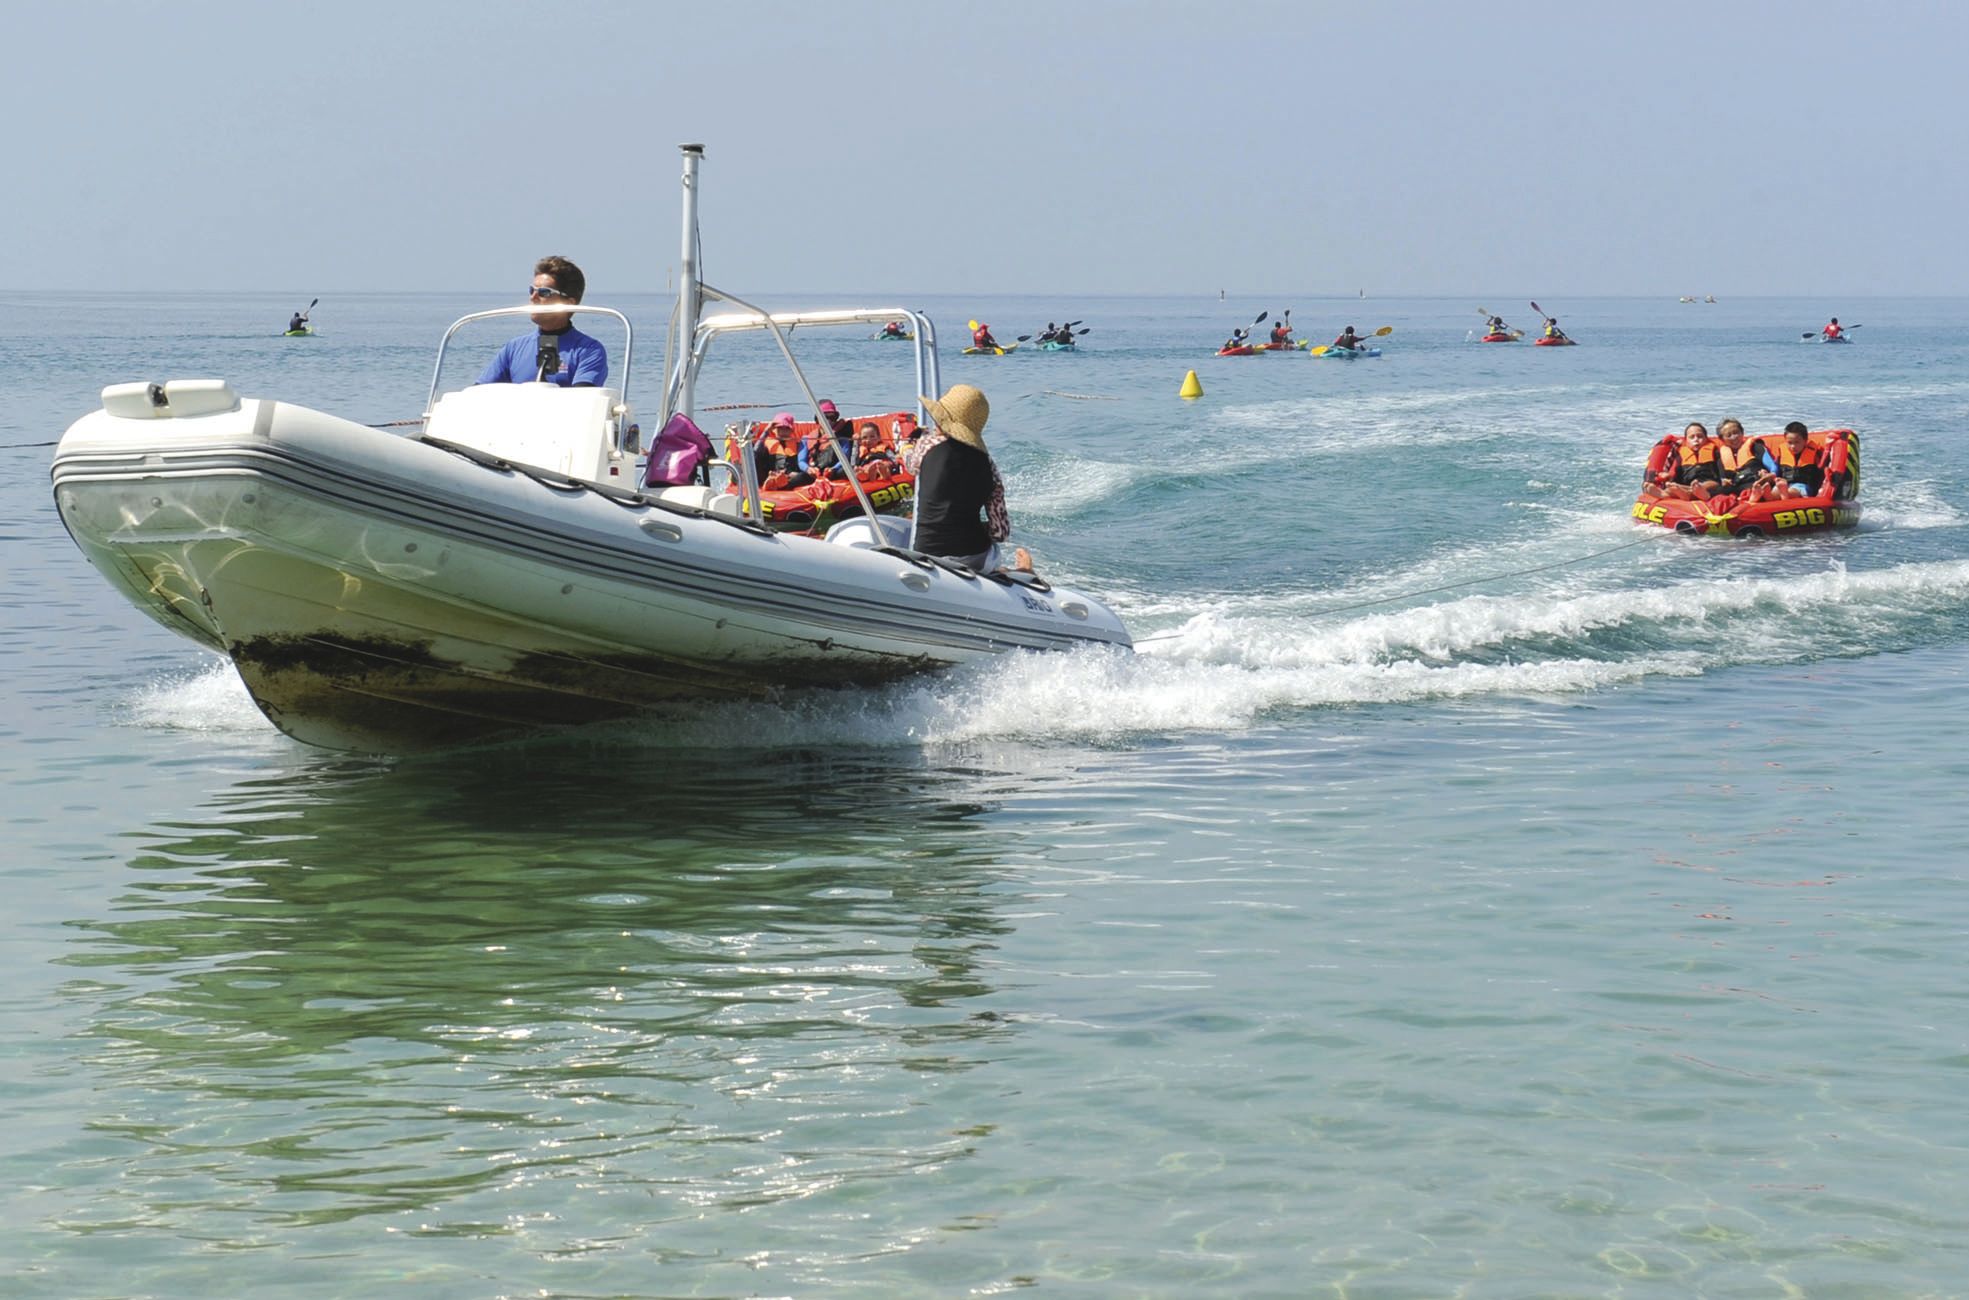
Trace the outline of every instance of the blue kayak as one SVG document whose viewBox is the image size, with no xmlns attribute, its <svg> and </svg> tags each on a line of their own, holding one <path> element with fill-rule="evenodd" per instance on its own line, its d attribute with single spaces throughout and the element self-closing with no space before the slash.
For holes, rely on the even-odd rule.
<svg viewBox="0 0 1969 1300">
<path fill-rule="evenodd" d="M 1075 350 L 1076 345 L 1072 343 L 1063 343 L 1055 341 L 1047 341 L 1038 345 L 1040 350 L 1051 351 L 1062 351 Z"/>
<path fill-rule="evenodd" d="M 1373 347 L 1356 349 L 1350 349 L 1335 347 L 1331 347 L 1319 355 L 1325 358 L 1335 358 L 1349 360 L 1379 358 L 1382 354 L 1381 349 Z"/>
</svg>

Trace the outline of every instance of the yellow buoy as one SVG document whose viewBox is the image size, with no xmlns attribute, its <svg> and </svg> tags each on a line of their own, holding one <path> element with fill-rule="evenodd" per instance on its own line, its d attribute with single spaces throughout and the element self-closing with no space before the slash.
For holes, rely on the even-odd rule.
<svg viewBox="0 0 1969 1300">
<path fill-rule="evenodd" d="M 1187 373 L 1179 392 L 1179 398 L 1192 399 L 1203 397 L 1203 390 L 1195 370 L 1191 369 Z"/>
</svg>

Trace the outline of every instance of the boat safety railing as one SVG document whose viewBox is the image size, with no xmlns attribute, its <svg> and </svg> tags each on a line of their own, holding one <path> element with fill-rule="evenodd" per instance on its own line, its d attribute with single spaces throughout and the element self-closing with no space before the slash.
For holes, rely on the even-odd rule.
<svg viewBox="0 0 1969 1300">
<path fill-rule="evenodd" d="M 619 392 L 625 396 L 612 413 L 611 444 L 615 451 L 633 453 L 639 449 L 623 445 L 629 423 L 624 418 L 628 410 L 626 405 L 633 355 L 633 328 L 625 314 L 615 309 L 581 304 L 558 304 L 551 309 L 555 313 L 586 313 L 610 317 L 621 323 L 624 331 L 624 344 L 621 363 Z M 423 418 L 428 422 L 435 408 L 447 349 L 454 335 L 464 326 L 488 319 L 517 316 L 531 317 L 544 311 L 538 304 L 490 309 L 466 315 L 453 322 L 441 339 Z"/>
</svg>

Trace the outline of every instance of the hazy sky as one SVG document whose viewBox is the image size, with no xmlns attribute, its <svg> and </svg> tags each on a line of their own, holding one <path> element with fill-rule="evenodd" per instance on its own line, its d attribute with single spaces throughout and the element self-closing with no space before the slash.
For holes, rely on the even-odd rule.
<svg viewBox="0 0 1969 1300">
<path fill-rule="evenodd" d="M 1794 2 L 1602 4 L 1283 0 L 1271 4 L 823 2 L 543 3 L 332 0 L 322 4 L 2 0 L 11 56 L 0 90 L 8 132 L 0 288 L 372 290 L 517 289 L 537 255 L 561 251 L 583 265 L 595 290 L 662 290 L 677 254 L 677 142 L 703 142 L 707 278 L 735 292 L 1241 292 L 1769 294 L 1969 293 L 1965 162 L 1969 4 Z"/>
</svg>

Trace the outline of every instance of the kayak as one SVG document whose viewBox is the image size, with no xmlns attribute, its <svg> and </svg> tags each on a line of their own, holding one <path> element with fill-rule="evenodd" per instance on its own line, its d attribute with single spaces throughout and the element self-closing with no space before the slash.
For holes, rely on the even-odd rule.
<svg viewBox="0 0 1969 1300">
<path fill-rule="evenodd" d="M 1857 497 L 1860 481 L 1860 455 L 1858 434 L 1848 428 L 1811 432 L 1810 441 L 1825 453 L 1825 485 L 1818 496 L 1755 502 L 1740 501 L 1736 495 L 1717 495 L 1705 500 L 1685 500 L 1639 495 L 1629 513 L 1635 522 L 1658 526 L 1682 533 L 1743 537 L 1754 536 L 1780 537 L 1857 527 L 1863 512 Z M 1663 437 L 1651 451 L 1644 474 L 1643 485 L 1655 481 L 1677 461 L 1681 443 L 1679 434 Z"/>
<path fill-rule="evenodd" d="M 1018 348 L 1019 344 L 1015 342 L 1014 344 L 989 348 L 981 348 L 974 346 L 968 346 L 962 349 L 962 355 L 990 355 L 1001 356 L 1010 354 Z"/>
<path fill-rule="evenodd" d="M 284 331 L 283 337 L 302 337 L 313 336 L 315 332 L 310 326 L 299 330 L 292 330 Z"/>
<path fill-rule="evenodd" d="M 1820 335 L 1816 335 L 1803 341 L 1807 342 L 1829 344 L 1848 344 L 1852 341 L 1849 336 L 1843 335 L 1832 337 L 1827 337 Z"/>
<path fill-rule="evenodd" d="M 1568 337 L 1540 337 L 1534 340 L 1534 346 L 1573 346 L 1576 341 Z"/>
<path fill-rule="evenodd" d="M 1279 351 L 1300 350 L 1302 346 L 1301 342 L 1291 341 L 1284 341 L 1280 342 L 1268 342 L 1256 345 L 1256 350 L 1267 351 Z"/>
<path fill-rule="evenodd" d="M 1219 349 L 1215 355 L 1222 357 L 1235 356 L 1248 356 L 1255 355 L 1258 349 L 1249 345 L 1239 346 L 1240 347 Z"/>
<path fill-rule="evenodd" d="M 1522 337 L 1522 331 L 1512 331 L 1507 333 L 1491 333 L 1481 337 L 1480 341 L 1486 343 L 1506 343 L 1520 341 Z"/>
<path fill-rule="evenodd" d="M 1062 343 L 1055 341 L 1047 341 L 1037 345 L 1040 350 L 1055 352 L 1075 350 L 1077 346 L 1073 343 Z"/>
<path fill-rule="evenodd" d="M 913 341 L 915 337 L 912 331 L 900 334 L 891 334 L 879 333 L 869 336 L 874 341 Z"/>
<path fill-rule="evenodd" d="M 1350 360 L 1379 358 L 1383 351 L 1377 347 L 1351 349 L 1329 346 L 1327 350 L 1317 355 L 1326 358 L 1334 358 Z"/>
</svg>

